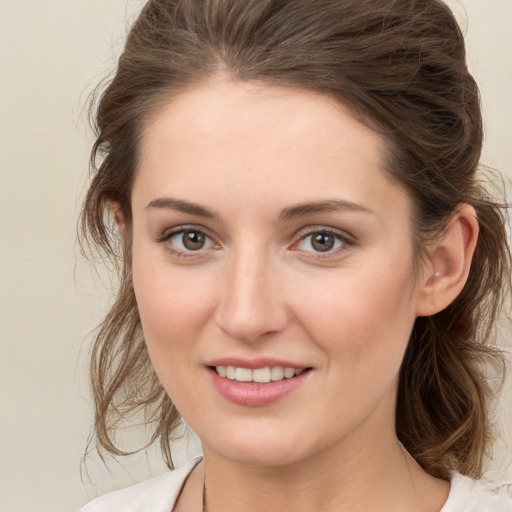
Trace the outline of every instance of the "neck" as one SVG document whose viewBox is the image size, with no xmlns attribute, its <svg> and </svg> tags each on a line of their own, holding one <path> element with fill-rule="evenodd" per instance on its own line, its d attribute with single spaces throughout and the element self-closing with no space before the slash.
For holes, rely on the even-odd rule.
<svg viewBox="0 0 512 512">
<path fill-rule="evenodd" d="M 448 495 L 448 485 L 427 475 L 407 453 L 394 434 L 382 437 L 373 444 L 354 444 L 350 448 L 330 446 L 327 452 L 318 452 L 308 459 L 273 467 L 244 464 L 222 459 L 205 447 L 204 474 L 206 494 L 206 512 L 230 511 L 245 512 L 308 512 L 312 510 L 359 512 L 373 510 L 398 512 L 403 510 L 439 511 Z"/>
</svg>

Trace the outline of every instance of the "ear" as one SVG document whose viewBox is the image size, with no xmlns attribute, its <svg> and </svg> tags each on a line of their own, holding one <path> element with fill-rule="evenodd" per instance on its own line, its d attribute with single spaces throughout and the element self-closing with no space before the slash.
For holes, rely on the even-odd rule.
<svg viewBox="0 0 512 512">
<path fill-rule="evenodd" d="M 108 207 L 110 214 L 112 217 L 115 225 L 120 235 L 124 234 L 125 226 L 126 228 L 124 215 L 122 211 L 119 203 L 115 202 L 111 202 Z"/>
<path fill-rule="evenodd" d="M 443 310 L 457 297 L 462 290 L 467 280 L 478 237 L 479 227 L 478 222 L 474 208 L 467 204 L 462 204 L 439 237 L 433 244 L 432 248 L 429 252 L 429 258 L 424 264 L 421 280 L 419 284 L 420 288 L 416 311 L 417 316 L 430 316 Z"/>
</svg>

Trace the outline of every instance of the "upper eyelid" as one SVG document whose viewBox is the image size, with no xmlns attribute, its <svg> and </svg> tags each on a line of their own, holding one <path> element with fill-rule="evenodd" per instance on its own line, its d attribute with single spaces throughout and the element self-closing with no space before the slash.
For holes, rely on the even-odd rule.
<svg viewBox="0 0 512 512">
<path fill-rule="evenodd" d="M 199 232 L 205 235 L 214 245 L 218 245 L 218 242 L 213 237 L 208 234 L 206 229 L 191 225 L 179 225 L 174 227 L 166 229 L 156 238 L 156 242 L 166 245 L 172 237 L 185 233 L 186 231 Z M 175 247 L 174 244 L 170 245 L 164 249 L 177 258 L 191 259 L 189 260 L 194 262 L 194 259 L 200 258 L 205 256 L 205 250 L 203 248 L 196 250 L 185 250 Z M 212 250 L 212 246 L 205 249 L 207 250 Z"/>
<path fill-rule="evenodd" d="M 187 230 L 200 232 L 205 235 L 210 239 L 215 240 L 216 236 L 212 236 L 211 231 L 203 226 L 201 226 L 190 224 L 182 224 L 184 225 L 179 225 L 172 227 L 164 229 L 158 237 L 159 240 L 164 240 L 169 238 L 174 235 L 179 234 Z"/>
<path fill-rule="evenodd" d="M 299 231 L 299 233 L 302 231 L 302 235 L 300 236 L 305 236 L 316 233 L 320 233 L 325 232 L 335 234 L 340 236 L 344 236 L 344 232 L 338 229 L 325 226 L 312 226 L 314 227 L 304 228 L 303 230 Z"/>
<path fill-rule="evenodd" d="M 334 261 L 344 255 L 349 251 L 358 247 L 359 245 L 359 240 L 353 235 L 344 230 L 337 228 L 333 228 L 329 226 L 316 225 L 302 230 L 296 235 L 295 241 L 291 244 L 290 249 L 295 251 L 299 251 L 305 255 L 309 260 L 315 261 Z M 341 241 L 342 246 L 335 249 L 324 252 L 308 251 L 302 251 L 297 247 L 304 239 L 316 233 L 327 233 L 335 236 Z"/>
<path fill-rule="evenodd" d="M 299 240 L 305 239 L 304 238 L 316 233 L 328 233 L 337 236 L 341 239 L 345 241 L 355 243 L 355 237 L 346 231 L 336 228 L 325 226 L 317 225 L 319 226 L 311 226 L 300 230 L 293 236 Z"/>
</svg>

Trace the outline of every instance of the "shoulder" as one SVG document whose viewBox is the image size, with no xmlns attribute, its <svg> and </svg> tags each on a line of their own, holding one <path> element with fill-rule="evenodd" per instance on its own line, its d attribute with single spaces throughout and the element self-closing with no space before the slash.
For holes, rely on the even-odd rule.
<svg viewBox="0 0 512 512">
<path fill-rule="evenodd" d="M 464 476 L 458 473 L 453 473 L 451 481 L 451 490 L 447 501 L 441 512 L 512 512 L 512 483 L 506 484 L 499 484 L 481 480 L 474 480 L 467 476 Z"/>
<path fill-rule="evenodd" d="M 190 473 L 200 459 L 195 459 L 184 466 L 126 488 L 111 492 L 95 499 L 82 507 L 78 512 L 110 512 L 114 511 L 133 512 L 167 512 L 172 509 L 183 484 Z"/>
</svg>

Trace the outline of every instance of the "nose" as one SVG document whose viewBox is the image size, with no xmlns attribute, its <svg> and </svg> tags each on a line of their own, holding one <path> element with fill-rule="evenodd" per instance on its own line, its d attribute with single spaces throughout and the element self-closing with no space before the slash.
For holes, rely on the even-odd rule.
<svg viewBox="0 0 512 512">
<path fill-rule="evenodd" d="M 233 257 L 227 264 L 226 271 L 223 275 L 223 282 L 219 288 L 220 297 L 215 315 L 215 322 L 222 331 L 231 337 L 243 341 L 250 342 L 260 340 L 266 335 L 281 331 L 287 325 L 288 316 L 279 269 L 267 258 L 262 255 L 246 254 L 239 254 Z"/>
</svg>

